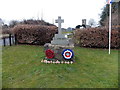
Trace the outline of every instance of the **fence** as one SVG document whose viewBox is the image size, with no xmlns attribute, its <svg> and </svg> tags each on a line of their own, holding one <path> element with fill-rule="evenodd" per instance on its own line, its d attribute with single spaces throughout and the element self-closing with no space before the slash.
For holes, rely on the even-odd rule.
<svg viewBox="0 0 120 90">
<path fill-rule="evenodd" d="M 16 35 L 9 34 L 8 36 L 2 36 L 0 41 L 1 43 L 0 44 L 3 46 L 10 45 L 8 46 L 16 45 L 17 44 Z"/>
</svg>

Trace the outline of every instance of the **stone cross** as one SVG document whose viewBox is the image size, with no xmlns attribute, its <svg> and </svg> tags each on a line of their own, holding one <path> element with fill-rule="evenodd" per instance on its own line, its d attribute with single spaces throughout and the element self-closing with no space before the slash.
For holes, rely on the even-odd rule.
<svg viewBox="0 0 120 90">
<path fill-rule="evenodd" d="M 64 23 L 64 20 L 60 18 L 62 17 L 58 16 L 58 19 L 54 21 L 56 21 L 57 24 L 58 22 L 58 34 L 62 34 L 61 31 L 61 23 Z"/>
</svg>

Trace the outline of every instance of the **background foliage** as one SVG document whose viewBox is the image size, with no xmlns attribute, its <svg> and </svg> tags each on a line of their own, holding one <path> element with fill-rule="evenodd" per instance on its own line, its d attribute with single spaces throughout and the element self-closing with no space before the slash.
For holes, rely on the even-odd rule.
<svg viewBox="0 0 120 90">
<path fill-rule="evenodd" d="M 56 26 L 52 26 L 38 25 L 18 25 L 13 28 L 13 33 L 16 34 L 16 38 L 18 43 L 27 44 L 42 45 L 46 44 L 44 43 L 49 43 L 52 39 L 53 38 L 55 33 L 57 33 L 57 27 Z"/>
<path fill-rule="evenodd" d="M 75 31 L 74 40 L 75 38 L 76 42 L 74 42 L 80 46 L 84 47 L 88 47 L 103 48 L 108 48 L 109 43 L 108 45 L 109 40 L 108 42 L 109 38 L 108 40 L 109 34 L 109 32 L 107 28 L 89 28 L 87 29 L 79 29 Z M 116 29 L 115 31 L 113 28 L 111 36 L 111 48 L 119 48 L 120 44 L 119 39 L 119 30 Z"/>
</svg>

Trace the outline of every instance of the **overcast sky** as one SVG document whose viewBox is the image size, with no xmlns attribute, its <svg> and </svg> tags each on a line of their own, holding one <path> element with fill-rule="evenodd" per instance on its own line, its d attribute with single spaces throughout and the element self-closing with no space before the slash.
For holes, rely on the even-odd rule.
<svg viewBox="0 0 120 90">
<path fill-rule="evenodd" d="M 106 0 L 0 0 L 0 18 L 6 23 L 7 23 L 11 20 L 15 20 L 32 19 L 37 19 L 39 17 L 40 20 L 42 16 L 44 20 L 50 23 L 54 23 L 52 22 L 59 17 L 57 16 L 61 16 L 63 20 L 64 18 L 64 24 L 63 22 L 62 27 L 66 28 L 69 27 L 73 27 L 73 28 L 77 25 L 81 24 L 82 23 L 82 19 L 87 19 L 87 23 L 91 17 L 92 18 L 97 22 L 99 21 L 99 14 L 101 14 L 102 10 L 101 10 L 105 5 Z"/>
</svg>

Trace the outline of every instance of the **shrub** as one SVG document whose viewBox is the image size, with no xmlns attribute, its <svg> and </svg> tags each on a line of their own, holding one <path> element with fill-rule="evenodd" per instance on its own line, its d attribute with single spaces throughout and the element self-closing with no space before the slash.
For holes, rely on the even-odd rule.
<svg viewBox="0 0 120 90">
<path fill-rule="evenodd" d="M 49 43 L 52 39 L 55 33 L 57 33 L 57 27 L 56 26 L 52 26 L 38 25 L 18 25 L 13 28 L 13 33 L 16 34 L 16 38 L 18 43 L 25 44 L 31 44 L 38 45 L 42 45 L 46 43 Z"/>
<path fill-rule="evenodd" d="M 2 29 L 2 34 L 11 34 L 11 31 L 10 30 L 12 29 L 8 28 L 6 29 Z"/>
<path fill-rule="evenodd" d="M 108 48 L 109 42 L 109 31 L 105 28 L 87 28 L 89 29 L 84 29 L 80 30 L 80 29 L 75 31 L 75 33 L 74 38 L 78 40 L 78 44 L 79 46 L 88 47 L 104 48 Z M 119 30 L 115 29 L 117 30 L 112 30 L 111 35 L 111 48 L 119 48 L 120 43 L 119 42 Z"/>
</svg>

